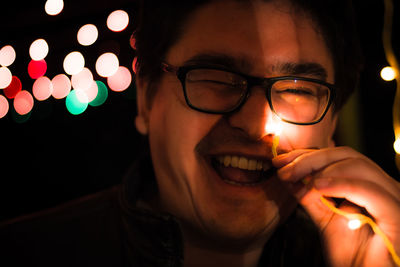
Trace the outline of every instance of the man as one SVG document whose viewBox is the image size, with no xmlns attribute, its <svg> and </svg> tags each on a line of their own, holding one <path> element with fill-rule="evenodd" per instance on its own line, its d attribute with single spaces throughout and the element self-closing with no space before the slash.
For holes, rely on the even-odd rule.
<svg viewBox="0 0 400 267">
<path fill-rule="evenodd" d="M 363 207 L 375 220 L 391 241 L 396 251 L 400 253 L 400 189 L 398 183 L 367 158 L 346 147 L 334 147 L 332 139 L 339 109 L 355 84 L 358 65 L 351 34 L 351 26 L 343 15 L 347 10 L 337 1 L 323 3 L 283 0 L 270 1 L 254 0 L 186 1 L 178 4 L 145 0 L 143 4 L 142 20 L 136 32 L 138 113 L 136 123 L 137 130 L 148 138 L 151 159 L 139 164 L 138 169 L 127 180 L 122 190 L 117 188 L 44 215 L 9 224 L 0 233 L 0 237 L 27 254 L 34 264 L 66 266 L 294 266 L 395 266 L 382 240 L 367 227 L 354 231 L 348 229 L 344 218 L 335 214 L 320 201 L 320 196 L 345 199 L 341 204 L 342 209 L 359 212 Z M 272 153 L 272 145 L 277 133 L 266 129 L 272 122 L 282 126 L 276 158 Z M 8 255 L 19 255 L 1 242 Z M 349 54 L 348 48 L 355 60 L 339 53 Z"/>
</svg>

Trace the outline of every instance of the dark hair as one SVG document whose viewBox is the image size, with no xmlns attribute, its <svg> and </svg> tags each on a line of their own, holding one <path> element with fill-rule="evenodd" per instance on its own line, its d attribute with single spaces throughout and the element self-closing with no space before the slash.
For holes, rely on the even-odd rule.
<svg viewBox="0 0 400 267">
<path fill-rule="evenodd" d="M 134 40 L 137 59 L 136 67 L 137 75 L 141 78 L 149 81 L 147 96 L 150 102 L 155 91 L 161 74 L 161 63 L 169 49 L 180 37 L 187 19 L 191 13 L 201 6 L 214 0 L 192 0 L 188 1 L 172 0 L 142 0 L 139 6 L 139 10 L 137 27 L 131 38 Z M 358 35 L 355 24 L 355 14 L 350 0 L 289 0 L 294 6 L 309 14 L 322 34 L 332 55 L 335 72 L 335 84 L 339 88 L 334 104 L 334 109 L 339 110 L 357 86 L 362 65 L 361 49 L 359 44 Z"/>
</svg>

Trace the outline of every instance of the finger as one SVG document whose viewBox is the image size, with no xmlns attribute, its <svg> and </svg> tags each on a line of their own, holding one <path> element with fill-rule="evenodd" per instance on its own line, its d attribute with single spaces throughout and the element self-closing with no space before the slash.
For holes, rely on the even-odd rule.
<svg viewBox="0 0 400 267">
<path fill-rule="evenodd" d="M 293 150 L 287 153 L 281 154 L 276 157 L 275 156 L 272 160 L 273 165 L 277 168 L 280 168 L 286 165 L 291 162 L 298 157 L 303 154 L 315 151 L 315 149 L 296 149 L 298 150 Z"/>
<path fill-rule="evenodd" d="M 310 151 L 307 153 L 303 153 L 299 152 L 299 156 L 296 152 L 297 157 L 296 157 L 289 163 L 283 167 L 278 170 L 278 175 L 282 180 L 287 181 L 297 181 L 301 179 L 307 175 L 312 174 L 322 169 L 329 165 L 342 160 L 350 158 L 363 157 L 361 154 L 347 147 L 338 147 L 336 148 L 332 148 Z M 294 156 L 288 155 L 291 159 Z M 286 161 L 286 159 L 281 159 L 282 161 Z M 275 164 L 279 165 L 279 161 Z"/>
<path fill-rule="evenodd" d="M 377 223 L 381 225 L 382 229 L 386 234 L 395 233 L 399 234 L 400 220 L 400 202 L 392 197 L 393 196 L 381 187 L 376 186 L 376 184 L 370 181 L 341 178 L 337 178 L 333 179 L 329 178 L 321 178 L 319 179 L 315 179 L 313 183 L 315 188 L 323 195 L 329 197 L 344 198 L 350 201 L 360 207 L 364 207 L 375 219 Z"/>
<path fill-rule="evenodd" d="M 400 201 L 400 189 L 397 182 L 389 176 L 379 167 L 375 164 L 370 164 L 372 163 L 364 158 L 352 158 L 339 161 L 325 168 L 318 172 L 313 175 L 314 179 L 329 177 L 333 179 L 345 177 L 350 177 L 354 179 L 367 180 L 382 188 L 392 195 L 392 197 Z"/>
</svg>

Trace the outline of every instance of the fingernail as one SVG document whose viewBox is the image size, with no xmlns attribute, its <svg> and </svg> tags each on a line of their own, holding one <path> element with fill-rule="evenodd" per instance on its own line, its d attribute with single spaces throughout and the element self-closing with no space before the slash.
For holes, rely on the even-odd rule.
<svg viewBox="0 0 400 267">
<path fill-rule="evenodd" d="M 317 189 L 321 189 L 326 188 L 330 186 L 332 182 L 332 179 L 328 178 L 318 178 L 320 179 L 315 179 L 314 182 L 314 187 Z"/>
</svg>

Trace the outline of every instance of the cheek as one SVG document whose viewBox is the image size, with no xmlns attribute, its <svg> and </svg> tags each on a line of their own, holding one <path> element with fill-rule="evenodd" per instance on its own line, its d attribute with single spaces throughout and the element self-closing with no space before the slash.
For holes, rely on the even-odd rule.
<svg viewBox="0 0 400 267">
<path fill-rule="evenodd" d="M 195 162 L 195 147 L 205 135 L 206 136 L 216 121 L 215 117 L 192 110 L 186 104 L 178 88 L 175 90 L 179 93 L 174 94 L 174 89 L 169 87 L 164 86 L 164 88 L 160 88 L 155 96 L 149 119 L 149 136 L 153 161 L 156 169 L 164 171 L 173 172 L 166 174 L 180 177 L 185 170 L 193 169 Z"/>
<path fill-rule="evenodd" d="M 281 144 L 282 148 L 289 151 L 294 149 L 311 148 L 320 148 L 327 147 L 331 142 L 332 137 L 331 135 L 332 131 L 332 127 L 334 127 L 334 122 L 330 119 L 325 119 L 319 123 L 315 125 L 302 126 L 296 125 L 292 125 L 286 124 L 282 133 L 281 138 Z"/>
</svg>

